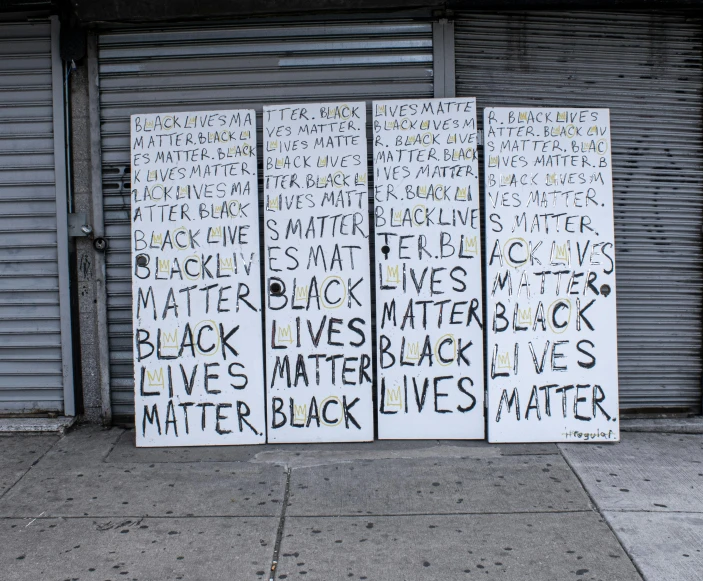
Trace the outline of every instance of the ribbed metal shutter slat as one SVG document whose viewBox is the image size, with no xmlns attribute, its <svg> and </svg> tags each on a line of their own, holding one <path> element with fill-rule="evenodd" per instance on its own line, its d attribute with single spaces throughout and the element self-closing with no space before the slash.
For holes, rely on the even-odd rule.
<svg viewBox="0 0 703 581">
<path fill-rule="evenodd" d="M 622 409 L 657 408 L 701 408 L 701 314 L 703 250 L 701 246 L 703 195 L 702 64 L 703 60 L 701 20 L 669 13 L 506 12 L 498 14 L 458 13 L 455 24 L 457 95 L 477 97 L 479 106 L 527 106 L 606 107 L 611 109 L 618 305 L 618 339 L 620 396 Z"/>
<path fill-rule="evenodd" d="M 48 22 L 30 24 L 0 24 L 0 159 L 0 412 L 16 413 L 42 411 L 62 411 L 64 402 L 58 276 L 56 199 L 54 165 L 51 30 Z"/>
<path fill-rule="evenodd" d="M 133 414 L 133 374 L 131 296 L 129 146 L 129 117 L 131 113 L 246 108 L 257 109 L 259 156 L 261 162 L 261 112 L 263 104 L 283 103 L 366 100 L 368 104 L 375 99 L 425 98 L 433 96 L 432 59 L 432 27 L 431 23 L 406 21 L 358 22 L 349 21 L 268 26 L 222 26 L 184 27 L 106 32 L 99 37 L 99 63 L 105 233 L 110 242 L 107 257 L 108 328 L 110 355 L 110 371 L 113 415 L 119 418 Z"/>
</svg>

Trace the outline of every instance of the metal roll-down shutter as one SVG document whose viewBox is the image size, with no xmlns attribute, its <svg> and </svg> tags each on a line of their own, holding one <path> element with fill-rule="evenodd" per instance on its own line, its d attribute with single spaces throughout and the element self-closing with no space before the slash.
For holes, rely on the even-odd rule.
<svg viewBox="0 0 703 581">
<path fill-rule="evenodd" d="M 65 391 L 72 395 L 72 382 L 68 301 L 65 175 L 61 73 L 61 65 L 55 52 L 52 60 L 52 23 L 46 21 L 37 23 L 0 23 L 0 413 L 73 412 L 73 398 L 65 404 Z M 54 50 L 58 47 L 58 23 L 54 23 Z M 57 192 L 65 204 L 57 207 Z M 60 117 L 56 119 L 57 95 Z"/>
<path fill-rule="evenodd" d="M 620 398 L 622 409 L 660 408 L 699 410 L 701 402 L 701 291 L 703 286 L 701 229 L 703 204 L 702 58 L 702 20 L 669 13 L 644 14 L 628 13 L 531 12 L 490 14 L 458 13 L 455 24 L 457 95 L 477 97 L 479 109 L 488 106 L 558 106 L 611 108 L 618 305 L 618 339 Z"/>
<path fill-rule="evenodd" d="M 101 34 L 99 40 L 100 103 L 105 231 L 109 246 L 106 257 L 108 306 L 108 325 L 112 414 L 118 419 L 133 414 L 133 376 L 130 235 L 129 115 L 138 112 L 255 108 L 260 114 L 263 104 L 340 100 L 345 101 L 423 97 L 433 97 L 432 60 L 432 25 L 428 22 L 398 21 L 370 22 L 348 21 L 268 26 L 184 28 L 120 31 Z M 261 120 L 259 116 L 257 142 L 261 148 Z"/>
</svg>

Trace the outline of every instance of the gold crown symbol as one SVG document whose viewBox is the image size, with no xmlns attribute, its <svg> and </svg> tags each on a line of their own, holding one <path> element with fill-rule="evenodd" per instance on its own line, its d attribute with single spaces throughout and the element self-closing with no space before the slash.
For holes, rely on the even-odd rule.
<svg viewBox="0 0 703 581">
<path fill-rule="evenodd" d="M 285 327 L 279 327 L 278 332 L 278 343 L 287 343 L 292 344 L 293 342 L 292 333 L 289 325 Z"/>
<path fill-rule="evenodd" d="M 152 170 L 148 171 L 148 179 L 151 180 L 153 179 L 154 181 L 157 177 L 157 175 L 158 175 L 156 170 Z"/>
<path fill-rule="evenodd" d="M 402 211 L 395 211 L 393 214 L 393 220 L 396 222 L 402 222 Z"/>
<path fill-rule="evenodd" d="M 377 114 L 385 114 L 386 110 L 386 106 L 384 105 L 378 105 L 377 104 L 376 109 Z"/>
<path fill-rule="evenodd" d="M 363 174 L 356 174 L 355 182 L 357 185 L 360 184 L 365 184 L 367 181 L 367 174 L 365 173 Z"/>
<path fill-rule="evenodd" d="M 284 166 L 284 160 L 282 159 L 277 158 L 275 162 L 275 168 L 278 169 L 282 169 Z"/>
<path fill-rule="evenodd" d="M 307 419 L 307 404 L 299 405 L 294 405 L 294 422 L 300 423 L 304 423 Z"/>
<path fill-rule="evenodd" d="M 220 226 L 216 227 L 212 227 L 211 230 L 211 235 L 215 237 L 221 237 L 222 235 L 222 227 Z"/>
<path fill-rule="evenodd" d="M 278 148 L 278 141 L 276 140 L 274 141 L 269 141 L 268 144 L 269 150 L 273 150 L 277 148 Z"/>
<path fill-rule="evenodd" d="M 399 265 L 393 266 L 387 265 L 387 272 L 386 276 L 387 282 L 400 283 L 399 272 Z"/>
<path fill-rule="evenodd" d="M 425 120 L 421 122 L 420 127 L 421 130 L 428 130 L 430 126 L 429 120 Z"/>
<path fill-rule="evenodd" d="M 320 167 L 326 167 L 328 163 L 328 157 L 326 156 L 324 157 L 319 157 L 318 160 L 317 166 Z"/>
<path fill-rule="evenodd" d="M 279 208 L 279 198 L 277 197 L 269 197 L 268 200 L 268 206 L 267 206 L 269 210 L 278 210 Z"/>
<path fill-rule="evenodd" d="M 453 135 L 448 136 L 447 142 L 448 144 L 452 143 L 456 143 L 457 139 L 457 138 L 456 134 L 451 134 Z"/>
<path fill-rule="evenodd" d="M 160 273 L 168 272 L 170 269 L 170 259 L 158 259 L 158 269 Z"/>
<path fill-rule="evenodd" d="M 557 122 L 566 122 L 567 120 L 567 112 L 565 111 L 563 112 L 558 112 L 557 115 Z"/>
<path fill-rule="evenodd" d="M 531 308 L 521 309 L 518 306 L 518 324 L 525 324 L 530 325 L 532 318 Z"/>
<path fill-rule="evenodd" d="M 427 195 L 428 188 L 426 187 L 428 186 L 419 186 L 418 189 L 418 194 L 425 196 Z"/>
<path fill-rule="evenodd" d="M 306 300 L 308 297 L 308 285 L 300 287 L 296 287 L 295 294 L 295 299 L 298 300 Z"/>
<path fill-rule="evenodd" d="M 217 205 L 213 207 L 215 208 L 214 209 L 215 213 L 221 213 L 222 211 L 222 205 Z"/>
<path fill-rule="evenodd" d="M 163 241 L 163 234 L 159 233 L 152 232 L 151 241 L 151 245 L 161 245 Z"/>
<path fill-rule="evenodd" d="M 519 112 L 518 119 L 519 121 L 523 121 L 526 122 L 528 117 L 527 116 L 527 112 Z"/>
<path fill-rule="evenodd" d="M 511 365 L 509 352 L 505 352 L 504 354 L 497 354 L 497 368 L 502 369 L 511 369 Z"/>
<path fill-rule="evenodd" d="M 197 122 L 197 116 L 192 116 L 187 118 L 187 123 L 191 123 L 195 125 Z"/>
<path fill-rule="evenodd" d="M 557 175 L 558 174 L 555 173 L 551 174 L 547 174 L 545 180 L 546 178 L 546 185 L 550 186 L 557 185 Z"/>
<path fill-rule="evenodd" d="M 148 128 L 153 128 L 154 126 L 154 121 L 149 121 L 148 119 L 145 123 L 145 127 Z"/>
<path fill-rule="evenodd" d="M 415 360 L 419 360 L 420 352 L 419 342 L 412 343 L 408 343 L 408 353 L 405 360 L 411 361 Z"/>
<path fill-rule="evenodd" d="M 508 185 L 512 182 L 514 178 L 514 174 L 502 174 L 500 177 L 500 184 L 501 186 Z"/>
<path fill-rule="evenodd" d="M 399 385 L 396 389 L 391 389 L 389 388 L 386 392 L 386 396 L 385 407 L 396 407 L 401 409 L 403 405 L 402 399 L 401 388 Z"/>
<path fill-rule="evenodd" d="M 499 165 L 499 156 L 489 156 L 489 167 L 498 167 Z"/>
<path fill-rule="evenodd" d="M 179 348 L 178 339 L 178 329 L 176 329 L 171 333 L 163 332 L 163 342 L 162 344 L 164 348 Z"/>
<path fill-rule="evenodd" d="M 231 258 L 222 258 L 220 261 L 220 271 L 234 271 L 233 264 L 233 259 Z"/>
<path fill-rule="evenodd" d="M 597 125 L 590 127 L 587 131 L 587 135 L 589 136 L 598 135 L 598 126 Z"/>
<path fill-rule="evenodd" d="M 464 239 L 464 245 L 463 252 L 464 254 L 468 253 L 477 254 L 478 252 L 478 241 L 476 236 L 469 238 L 467 235 Z"/>
<path fill-rule="evenodd" d="M 325 176 L 320 176 L 318 179 L 318 185 L 323 185 L 323 186 L 327 184 L 327 177 Z"/>
<path fill-rule="evenodd" d="M 164 387 L 164 378 L 163 369 L 161 368 L 153 372 L 146 370 L 148 386 L 152 387 Z"/>
<path fill-rule="evenodd" d="M 228 150 L 229 154 L 236 154 L 238 147 L 236 146 L 230 146 Z"/>
<path fill-rule="evenodd" d="M 208 132 L 208 139 L 211 140 L 215 140 L 217 136 L 217 133 L 215 132 Z"/>
<path fill-rule="evenodd" d="M 189 191 L 189 186 L 178 186 L 177 191 L 177 193 L 178 197 L 183 196 L 187 196 Z"/>
<path fill-rule="evenodd" d="M 468 188 L 464 187 L 464 188 L 459 187 L 457 188 L 456 197 L 455 195 L 456 200 L 467 200 L 468 198 Z"/>
<path fill-rule="evenodd" d="M 561 259 L 566 260 L 568 257 L 568 250 L 566 242 L 562 245 L 555 245 L 555 255 L 557 259 Z"/>
<path fill-rule="evenodd" d="M 242 131 L 240 137 L 240 139 L 248 139 L 250 136 L 250 132 L 248 131 Z"/>
</svg>

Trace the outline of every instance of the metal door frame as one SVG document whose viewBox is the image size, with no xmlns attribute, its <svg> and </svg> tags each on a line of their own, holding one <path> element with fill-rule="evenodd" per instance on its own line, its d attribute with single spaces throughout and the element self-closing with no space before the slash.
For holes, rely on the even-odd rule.
<svg viewBox="0 0 703 581">
<path fill-rule="evenodd" d="M 51 34 L 52 84 L 54 156 L 56 206 L 57 259 L 58 263 L 60 331 L 64 404 L 64 416 L 74 416 L 76 412 L 73 361 L 73 346 L 71 316 L 68 223 L 68 213 L 67 154 L 65 126 L 64 69 L 60 54 L 60 25 L 58 16 L 50 16 Z"/>
</svg>

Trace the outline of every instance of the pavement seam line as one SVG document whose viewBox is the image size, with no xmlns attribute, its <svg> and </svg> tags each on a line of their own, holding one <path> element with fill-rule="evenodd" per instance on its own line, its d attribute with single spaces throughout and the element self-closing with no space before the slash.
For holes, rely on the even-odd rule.
<svg viewBox="0 0 703 581">
<path fill-rule="evenodd" d="M 595 499 L 588 490 L 578 472 L 565 454 L 561 446 L 557 446 L 562 457 L 573 473 L 579 482 L 594 508 L 597 513 L 612 533 L 631 562 L 643 581 L 647 581 L 647 578 L 642 570 L 635 560 L 633 556 L 626 546 L 623 540 L 605 516 L 595 500 Z"/>
<path fill-rule="evenodd" d="M 287 507 L 290 495 L 291 467 L 287 467 L 286 472 L 286 478 L 283 501 L 276 536 L 271 564 L 269 574 L 269 581 L 274 581 L 276 577 L 284 529 L 286 516 Z"/>
<path fill-rule="evenodd" d="M 19 478 L 0 495 L 0 500 L 2 500 L 10 491 L 14 489 L 32 469 L 36 465 L 66 436 L 62 435 L 40 456 L 35 460 Z"/>
<path fill-rule="evenodd" d="M 320 518 L 366 518 L 371 517 L 394 518 L 423 517 L 441 517 L 450 516 L 454 517 L 471 516 L 522 515 L 543 515 L 578 514 L 595 512 L 592 508 L 587 509 L 561 510 L 507 512 L 503 511 L 489 512 L 417 513 L 377 513 L 355 514 L 328 514 L 306 515 L 287 515 L 283 518 L 297 518 L 301 519 Z M 234 514 L 230 515 L 214 514 L 204 514 L 198 515 L 192 514 L 172 515 L 146 514 L 132 515 L 118 514 L 84 515 L 51 514 L 39 517 L 30 516 L 0 515 L 0 520 L 35 518 L 39 520 L 64 519 L 91 519 L 95 518 L 106 519 L 115 518 L 138 519 L 142 518 L 157 519 L 202 519 L 221 518 L 225 519 L 256 518 L 266 519 L 275 518 L 275 515 L 249 514 Z M 671 514 L 664 511 L 651 511 L 655 514 Z M 689 511 L 682 511 L 681 514 L 703 514 Z"/>
<path fill-rule="evenodd" d="M 128 430 L 123 430 L 115 439 L 111 444 L 106 454 L 102 458 L 100 462 L 107 464 L 112 462 L 108 462 L 108 458 L 114 450 L 126 432 Z M 115 428 L 110 428 L 113 429 Z"/>
</svg>

